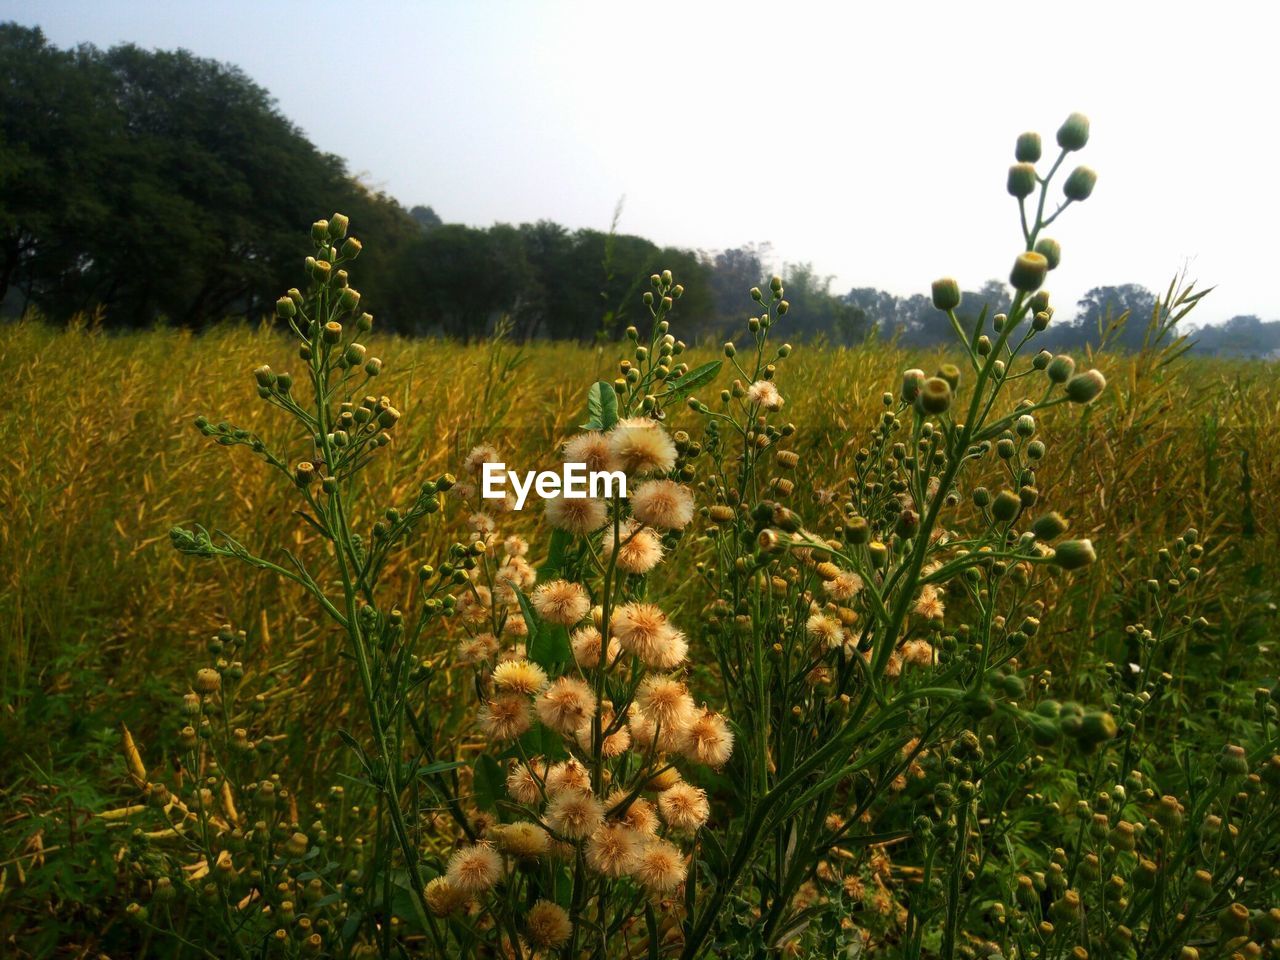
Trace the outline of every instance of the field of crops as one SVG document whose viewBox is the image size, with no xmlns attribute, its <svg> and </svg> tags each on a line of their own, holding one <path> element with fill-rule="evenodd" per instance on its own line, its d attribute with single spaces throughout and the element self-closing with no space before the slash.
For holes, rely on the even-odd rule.
<svg viewBox="0 0 1280 960">
<path fill-rule="evenodd" d="M 762 673 L 749 644 L 726 645 L 721 627 L 735 592 L 749 641 L 843 628 L 853 636 L 859 613 L 817 588 L 829 575 L 810 553 L 769 554 L 768 524 L 719 511 L 735 457 L 680 449 L 699 508 L 687 530 L 665 533 L 666 562 L 626 577 L 629 596 L 655 598 L 689 637 L 683 673 L 697 701 L 732 710 L 732 681 L 761 685 L 731 718 L 738 751 L 684 777 L 710 798 L 713 819 L 673 854 L 679 884 L 660 878 L 647 908 L 623 881 L 606 957 L 630 943 L 675 956 L 693 935 L 745 957 L 768 941 L 792 954 L 822 956 L 830 939 L 892 955 L 1045 956 L 1096 956 L 1261 955 L 1276 887 L 1274 764 L 1254 788 L 1221 774 L 1225 746 L 1240 747 L 1243 777 L 1274 752 L 1275 527 L 1280 395 L 1271 366 L 1186 359 L 1167 340 L 1138 355 L 1096 357 L 1109 387 L 1091 405 L 1061 404 L 1035 415 L 1037 501 L 1070 519 L 1070 537 L 1091 539 L 1097 561 L 1069 574 L 1010 564 L 1000 607 L 983 604 L 994 590 L 944 586 L 945 610 L 906 630 L 876 715 L 908 689 L 967 685 L 955 668 L 980 629 L 1002 646 L 987 666 L 991 709 L 911 707 L 899 742 L 877 725 L 846 750 L 851 769 L 801 793 L 826 812 L 821 823 L 765 824 L 780 852 L 733 875 L 733 850 L 785 768 L 847 723 L 820 702 L 839 690 L 858 709 L 860 681 L 840 667 L 786 652 Z M 254 368 L 299 368 L 297 342 L 265 327 L 230 326 L 202 335 L 162 330 L 124 335 L 27 323 L 7 328 L 1 380 L 5 468 L 0 473 L 0 606 L 4 699 L 4 936 L 13 949 L 39 955 L 61 942 L 97 956 L 376 952 L 380 935 L 429 951 L 452 930 L 467 951 L 509 929 L 526 955 L 558 945 L 560 911 L 609 910 L 605 889 L 578 891 L 572 847 L 541 872 L 521 853 L 502 779 L 525 752 L 564 757 L 536 727 L 503 752 L 477 724 L 493 675 L 474 651 L 472 611 L 427 620 L 411 656 L 432 678 L 406 686 L 432 745 L 404 795 L 425 877 L 449 874 L 450 850 L 501 850 L 529 908 L 506 917 L 466 894 L 426 891 L 427 921 L 417 926 L 408 869 L 376 804 L 377 779 L 347 747 L 373 733 L 347 639 L 303 586 L 232 558 L 199 562 L 172 549 L 169 529 L 202 524 L 270 560 L 324 553 L 325 537 L 281 478 L 243 444 L 226 450 L 192 426 L 199 414 L 259 434 L 290 464 L 312 445 L 287 412 L 255 399 Z M 514 469 L 546 468 L 589 417 L 591 384 L 612 379 L 636 347 L 376 340 L 387 367 L 376 386 L 400 414 L 392 441 L 350 490 L 354 529 L 414 503 L 424 484 L 448 471 L 468 481 L 468 453 L 487 443 Z M 852 565 L 860 554 L 849 516 L 870 516 L 874 544 L 902 536 L 902 512 L 876 518 L 867 454 L 885 411 L 898 415 L 904 370 L 966 363 L 964 355 L 910 356 L 888 343 L 841 350 L 814 344 L 791 350 L 772 379 L 785 399 L 767 445 L 788 450 L 761 499 L 782 529 L 825 530 Z M 476 581 L 454 542 L 528 540 L 531 568 L 574 569 L 538 506 L 477 521 L 462 482 L 414 534 L 389 544 L 379 590 L 389 608 L 416 609 L 440 575 L 421 582 L 419 566 L 453 558 L 457 584 Z M 949 537 L 977 537 L 985 525 L 973 491 L 1011 486 L 1016 458 L 985 457 L 957 488 Z M 1021 723 L 1015 712 L 1049 702 L 1111 710 L 1101 746 Z M 786 830 L 826 830 L 837 838 L 798 870 L 786 850 Z M 712 445 L 700 413 L 671 402 L 666 427 Z M 393 922 L 362 883 L 377 862 L 387 863 Z M 757 749 L 767 768 L 744 792 L 734 779 L 744 749 Z M 722 368 L 695 392 L 709 407 L 735 377 Z M 885 584 L 895 566 L 869 554 L 856 569 Z M 679 355 L 694 370 L 723 355 L 708 344 Z M 1038 626 L 1014 646 L 1004 627 L 1034 613 Z M 759 567 L 726 588 L 735 552 Z M 530 645 L 527 653 L 554 674 L 565 663 Z M 696 922 L 721 894 L 724 902 L 706 932 Z M 744 522 L 742 544 L 726 548 L 725 528 Z M 1010 389 L 990 414 L 1001 417 L 1021 396 Z M 1045 803 L 1064 814 L 1062 825 L 1040 820 Z M 215 724 L 187 743 L 193 717 Z M 206 812 L 191 799 L 205 781 Z"/>
</svg>

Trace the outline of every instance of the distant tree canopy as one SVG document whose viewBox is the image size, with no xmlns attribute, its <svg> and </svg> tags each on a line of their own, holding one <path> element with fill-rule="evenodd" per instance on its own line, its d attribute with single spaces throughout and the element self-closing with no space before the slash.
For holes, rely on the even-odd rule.
<svg viewBox="0 0 1280 960">
<path fill-rule="evenodd" d="M 735 336 L 756 307 L 748 290 L 767 285 L 771 252 L 766 243 L 707 252 L 661 246 L 641 237 L 564 226 L 548 221 L 482 228 L 446 223 L 430 205 L 404 206 L 352 178 L 342 158 L 317 150 L 277 108 L 270 95 L 236 68 L 184 52 L 146 51 L 135 46 L 56 48 L 36 29 L 0 23 L 0 309 L 12 315 L 33 306 L 54 320 L 102 307 L 107 326 L 140 326 L 160 321 L 198 328 L 228 316 L 265 317 L 282 291 L 298 281 L 306 224 L 335 210 L 349 214 L 356 233 L 368 240 L 354 277 L 381 326 L 412 334 L 438 333 L 463 338 L 483 336 L 505 315 L 517 336 L 588 340 L 619 335 L 628 324 L 642 322 L 640 298 L 652 273 L 670 268 L 687 291 L 674 312 L 686 338 Z M 833 293 L 832 278 L 801 262 L 782 268 L 790 309 L 787 337 L 850 344 L 878 334 L 919 347 L 949 341 L 955 333 L 924 292 L 904 298 L 867 286 Z M 1151 291 L 1131 284 L 1090 290 L 1071 317 L 1062 305 L 1042 343 L 1060 350 L 1089 343 L 1139 347 L 1157 299 Z M 1202 350 L 1265 355 L 1280 350 L 1280 325 L 1247 315 L 1199 333 Z M 989 315 L 1008 305 L 1010 293 L 1001 281 L 965 294 L 958 316 L 967 329 L 984 308 Z M 1113 324 L 1127 310 L 1129 323 Z"/>
</svg>

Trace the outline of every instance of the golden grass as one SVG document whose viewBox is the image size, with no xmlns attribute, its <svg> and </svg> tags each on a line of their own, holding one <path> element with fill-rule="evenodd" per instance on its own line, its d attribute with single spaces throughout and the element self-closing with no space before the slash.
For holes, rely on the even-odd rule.
<svg viewBox="0 0 1280 960">
<path fill-rule="evenodd" d="M 255 397 L 251 370 L 264 361 L 280 372 L 299 366 L 285 340 L 268 330 L 230 324 L 202 335 L 166 330 L 122 334 L 21 323 L 8 327 L 0 369 L 0 498 L 0 684 L 10 707 L 38 689 L 75 689 L 91 670 L 105 687 L 128 691 L 150 681 L 179 689 L 200 640 L 225 621 L 250 631 L 255 665 L 292 677 L 294 688 L 316 686 L 329 708 L 344 702 L 334 640 L 318 629 L 303 597 L 240 565 L 198 564 L 178 557 L 167 543 L 170 526 L 196 522 L 231 531 L 250 546 L 300 542 L 310 535 L 278 480 L 244 448 L 220 451 L 190 426 L 199 413 L 261 433 L 278 450 L 301 454 L 304 438 L 280 439 L 285 420 Z M 1223 623 L 1236 616 L 1258 568 L 1276 570 L 1263 532 L 1276 530 L 1280 460 L 1270 449 L 1280 421 L 1280 394 L 1271 365 L 1187 359 L 1163 369 L 1152 355 L 1097 357 L 1112 387 L 1088 412 L 1063 407 L 1042 419 L 1040 435 L 1050 447 L 1037 481 L 1047 503 L 1071 519 L 1075 536 L 1094 536 L 1101 559 L 1093 575 L 1076 583 L 1043 642 L 1070 665 L 1081 644 L 1053 650 L 1055 631 L 1080 633 L 1080 620 L 1098 621 L 1122 584 L 1145 576 L 1153 551 L 1187 526 L 1197 526 L 1210 540 L 1209 566 L 1220 565 Z M 530 345 L 514 370 L 494 361 L 493 346 L 394 340 L 374 334 L 373 351 L 389 361 L 379 386 L 404 413 L 391 455 L 371 470 L 370 515 L 408 500 L 423 480 L 455 465 L 460 453 L 482 436 L 499 446 L 513 467 L 540 463 L 581 418 L 585 390 L 593 379 L 612 375 L 616 352 L 566 344 Z M 780 381 L 808 477 L 839 494 L 852 457 L 904 367 L 936 365 L 943 356 L 909 355 L 888 344 L 846 349 L 806 345 L 797 350 Z M 410 546 L 401 565 L 406 592 L 412 563 L 433 560 L 450 531 L 436 524 L 428 541 Z M 692 364 L 716 354 L 707 348 L 693 351 Z M 801 514 L 830 508 L 803 502 Z"/>
</svg>

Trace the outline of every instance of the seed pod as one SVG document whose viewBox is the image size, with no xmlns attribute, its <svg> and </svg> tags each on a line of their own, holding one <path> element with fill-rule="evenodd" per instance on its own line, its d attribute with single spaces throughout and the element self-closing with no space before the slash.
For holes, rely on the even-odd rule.
<svg viewBox="0 0 1280 960">
<path fill-rule="evenodd" d="M 1063 186 L 1064 195 L 1071 201 L 1085 201 L 1091 194 L 1096 184 L 1097 174 L 1092 168 L 1083 165 L 1076 168 L 1070 173 Z"/>
<path fill-rule="evenodd" d="M 1019 163 L 1034 164 L 1040 160 L 1042 153 L 1042 146 L 1040 134 L 1033 132 L 1026 132 L 1018 136 L 1015 147 L 1015 158 Z"/>
<path fill-rule="evenodd" d="M 1027 162 L 1013 164 L 1009 169 L 1007 179 L 1007 190 L 1009 194 L 1019 199 L 1024 199 L 1034 192 L 1038 184 L 1037 176 L 1034 164 Z"/>
<path fill-rule="evenodd" d="M 953 310 L 961 304 L 961 294 L 958 282 L 954 278 L 946 277 L 934 281 L 932 285 L 932 298 L 935 308 L 941 311 Z"/>
<path fill-rule="evenodd" d="M 1048 261 L 1044 255 L 1034 251 L 1029 251 L 1018 256 L 1010 274 L 1010 284 L 1017 290 L 1025 292 L 1032 292 L 1040 288 L 1045 280 L 1048 269 Z"/>
<path fill-rule="evenodd" d="M 1089 136 L 1089 119 L 1081 113 L 1073 112 L 1067 118 L 1057 132 L 1057 143 L 1065 151 L 1077 151 L 1081 149 L 1087 144 Z"/>
</svg>

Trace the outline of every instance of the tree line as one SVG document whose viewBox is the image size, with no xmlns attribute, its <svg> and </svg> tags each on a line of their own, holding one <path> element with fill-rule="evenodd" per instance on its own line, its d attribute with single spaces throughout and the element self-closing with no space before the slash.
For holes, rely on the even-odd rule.
<svg viewBox="0 0 1280 960">
<path fill-rule="evenodd" d="M 163 322 L 200 329 L 229 316 L 266 317 L 282 288 L 295 274 L 299 229 L 322 211 L 342 210 L 370 241 L 360 263 L 359 284 L 367 302 L 378 305 L 379 325 L 404 333 L 480 337 L 506 316 L 518 338 L 587 339 L 616 336 L 635 318 L 636 305 L 650 274 L 669 267 L 682 280 L 687 294 L 677 303 L 683 330 L 710 338 L 739 327 L 753 306 L 746 292 L 773 272 L 768 244 L 751 244 L 712 252 L 669 247 L 613 230 L 572 229 L 550 221 L 477 227 L 445 222 L 429 205 L 406 206 L 352 176 L 341 157 L 319 150 L 281 113 L 271 95 L 237 68 L 183 51 L 148 51 L 135 46 L 57 48 L 39 29 L 0 23 L 0 309 L 12 316 L 33 309 L 54 321 L 97 310 L 108 327 L 138 327 Z M 949 340 L 950 326 L 923 294 L 903 298 L 872 287 L 833 292 L 832 281 L 808 264 L 788 264 L 782 270 L 791 304 L 791 336 L 851 344 L 879 335 L 922 346 Z M 1138 346 L 1156 296 L 1139 285 L 1092 289 L 1072 312 L 1060 306 L 1052 337 L 1063 348 L 1099 342 L 1106 317 L 1129 308 L 1135 317 L 1111 342 Z M 1204 345 L 1223 352 L 1266 353 L 1280 348 L 1280 324 L 1241 316 L 1200 336 Z M 965 296 L 964 310 L 1007 301 L 1009 292 L 997 280 Z"/>
</svg>

